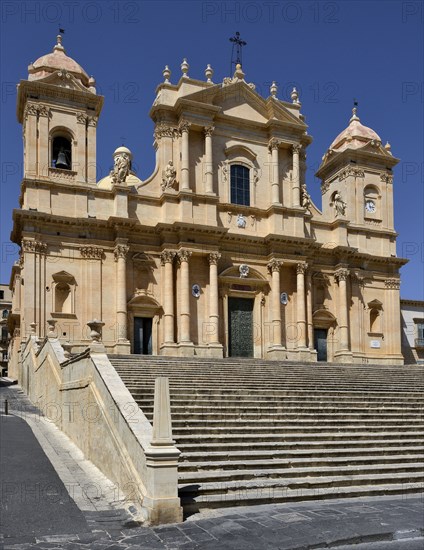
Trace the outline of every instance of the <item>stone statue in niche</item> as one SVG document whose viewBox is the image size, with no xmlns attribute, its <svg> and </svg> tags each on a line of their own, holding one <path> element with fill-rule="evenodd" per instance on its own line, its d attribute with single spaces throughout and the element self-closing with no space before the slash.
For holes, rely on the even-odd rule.
<svg viewBox="0 0 424 550">
<path fill-rule="evenodd" d="M 170 160 L 167 165 L 164 171 L 163 170 L 162 185 L 161 183 L 162 190 L 170 189 L 171 188 L 175 188 L 177 184 L 176 177 L 176 170 L 174 166 L 172 161 Z"/>
<path fill-rule="evenodd" d="M 335 211 L 336 216 L 344 216 L 346 211 L 347 203 L 343 201 L 343 200 L 339 192 L 340 191 L 335 191 L 332 198 L 332 205 Z"/>
<path fill-rule="evenodd" d="M 126 179 L 130 172 L 131 163 L 130 158 L 128 154 L 124 152 L 114 157 L 114 165 L 113 169 L 110 174 L 113 183 L 118 184 L 125 183 Z"/>
<path fill-rule="evenodd" d="M 301 206 L 307 210 L 311 210 L 310 209 L 312 203 L 311 198 L 308 192 L 305 184 L 301 184 Z"/>
</svg>

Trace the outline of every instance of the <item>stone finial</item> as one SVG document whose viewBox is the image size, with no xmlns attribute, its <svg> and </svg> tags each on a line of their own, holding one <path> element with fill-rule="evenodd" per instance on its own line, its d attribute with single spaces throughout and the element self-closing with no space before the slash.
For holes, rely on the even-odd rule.
<svg viewBox="0 0 424 550">
<path fill-rule="evenodd" d="M 92 343 L 94 344 L 99 343 L 101 342 L 101 338 L 102 328 L 105 324 L 105 323 L 99 320 L 95 319 L 93 320 L 88 322 L 87 324 L 90 329 L 90 338 L 92 339 Z"/>
<path fill-rule="evenodd" d="M 213 83 L 212 81 L 212 77 L 214 73 L 214 72 L 210 64 L 208 64 L 205 70 L 205 76 L 207 80 L 208 83 Z"/>
<path fill-rule="evenodd" d="M 96 82 L 94 77 L 92 76 L 91 75 L 88 82 L 89 86 L 89 90 L 93 93 L 96 93 Z"/>
<path fill-rule="evenodd" d="M 299 99 L 299 95 L 297 90 L 296 87 L 294 87 L 291 93 L 291 97 L 293 105 L 294 104 L 300 104 Z"/>
<path fill-rule="evenodd" d="M 164 83 L 170 83 L 171 70 L 169 69 L 168 65 L 166 65 L 163 71 Z"/>
<path fill-rule="evenodd" d="M 275 99 L 277 98 L 278 87 L 275 81 L 273 81 L 271 86 L 270 87 L 270 92 L 271 96 Z"/>
<path fill-rule="evenodd" d="M 33 322 L 34 323 L 30 323 L 30 332 L 31 336 L 35 336 L 36 335 L 36 331 L 37 323 Z"/>
<path fill-rule="evenodd" d="M 355 105 L 352 110 L 352 117 L 351 117 L 349 122 L 357 121 L 359 122 L 360 120 L 358 116 L 357 115 L 357 105 L 355 102 Z"/>
<path fill-rule="evenodd" d="M 57 336 L 56 329 L 55 331 L 55 326 L 57 322 L 57 320 L 53 319 L 48 319 L 47 322 L 48 326 L 48 330 L 47 337 L 50 338 L 56 338 Z"/>
<path fill-rule="evenodd" d="M 391 150 L 391 144 L 387 141 L 384 147 L 389 153 Z"/>
<path fill-rule="evenodd" d="M 189 65 L 186 58 L 184 58 L 182 63 L 181 66 L 181 70 L 183 74 L 182 76 L 185 78 L 189 78 L 188 75 Z"/>
<path fill-rule="evenodd" d="M 60 51 L 64 53 L 65 53 L 65 50 L 62 44 L 62 37 L 59 33 L 56 38 L 57 38 L 57 42 L 53 50 L 56 51 Z"/>
<path fill-rule="evenodd" d="M 243 80 L 245 76 L 245 73 L 243 72 L 242 67 L 240 63 L 237 63 L 234 74 L 234 77 L 232 78 L 236 79 Z"/>
</svg>

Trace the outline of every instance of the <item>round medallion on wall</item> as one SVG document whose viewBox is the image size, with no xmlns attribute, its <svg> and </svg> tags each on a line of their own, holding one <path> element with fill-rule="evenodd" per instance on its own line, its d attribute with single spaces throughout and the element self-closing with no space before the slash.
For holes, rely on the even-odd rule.
<svg viewBox="0 0 424 550">
<path fill-rule="evenodd" d="M 288 297 L 287 293 L 283 292 L 280 296 L 280 301 L 282 305 L 287 305 L 288 301 Z"/>
<path fill-rule="evenodd" d="M 201 290 L 199 285 L 197 284 L 193 284 L 192 289 L 192 293 L 193 297 L 198 298 L 200 297 Z"/>
</svg>

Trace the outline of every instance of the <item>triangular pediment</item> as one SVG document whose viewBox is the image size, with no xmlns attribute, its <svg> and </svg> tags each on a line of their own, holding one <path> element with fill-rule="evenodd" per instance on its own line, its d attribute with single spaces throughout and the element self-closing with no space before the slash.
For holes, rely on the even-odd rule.
<svg viewBox="0 0 424 550">
<path fill-rule="evenodd" d="M 68 71 L 57 71 L 51 74 L 50 74 L 44 78 L 37 80 L 40 82 L 68 89 L 76 90 L 85 92 L 89 91 L 85 86 Z"/>
<path fill-rule="evenodd" d="M 273 99 L 265 99 L 260 95 L 248 84 L 244 81 L 238 81 L 238 82 L 223 86 L 219 85 L 214 86 L 208 89 L 199 91 L 184 97 L 185 100 L 219 108 L 222 115 L 246 121 L 252 121 L 264 124 L 271 120 L 275 120 L 306 128 L 306 124 L 289 111 L 282 103 Z"/>
</svg>

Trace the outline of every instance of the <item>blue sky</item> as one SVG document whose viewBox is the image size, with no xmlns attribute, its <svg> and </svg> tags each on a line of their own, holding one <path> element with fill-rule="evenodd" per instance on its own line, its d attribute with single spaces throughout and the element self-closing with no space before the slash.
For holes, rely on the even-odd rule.
<svg viewBox="0 0 424 550">
<path fill-rule="evenodd" d="M 397 253 L 411 261 L 402 270 L 401 296 L 424 300 L 424 224 L 423 106 L 424 102 L 423 52 L 424 4 L 418 1 L 281 1 L 276 0 L 227 2 L 107 1 L 2 1 L 1 5 L 1 189 L 1 282 L 8 282 L 11 263 L 17 258 L 17 247 L 9 243 L 12 209 L 17 207 L 22 170 L 22 130 L 16 119 L 16 83 L 27 77 L 27 64 L 52 50 L 59 25 L 65 29 L 64 44 L 67 54 L 77 60 L 96 81 L 106 100 L 98 126 L 97 157 L 99 178 L 110 170 L 112 151 L 123 142 L 132 150 L 139 177 L 146 179 L 154 167 L 153 124 L 148 115 L 165 63 L 172 69 L 171 82 L 179 80 L 181 60 L 186 57 L 190 65 L 189 75 L 203 80 L 205 67 L 210 62 L 215 72 L 212 80 L 219 82 L 230 73 L 231 49 L 230 37 L 238 30 L 247 44 L 242 57 L 247 81 L 255 83 L 259 92 L 267 97 L 272 79 L 279 83 L 278 97 L 286 100 L 294 84 L 299 89 L 303 113 L 314 141 L 307 151 L 307 186 L 317 206 L 322 206 L 319 182 L 314 176 L 322 156 L 334 138 L 348 123 L 354 98 L 358 99 L 361 122 L 375 130 L 383 140 L 391 142 L 393 154 L 402 160 L 394 171 L 395 228 L 398 232 Z"/>
</svg>

